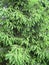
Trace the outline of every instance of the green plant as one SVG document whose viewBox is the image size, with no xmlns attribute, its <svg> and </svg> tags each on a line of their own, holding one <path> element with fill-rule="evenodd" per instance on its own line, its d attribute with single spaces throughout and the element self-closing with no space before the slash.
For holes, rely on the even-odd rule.
<svg viewBox="0 0 49 65">
<path fill-rule="evenodd" d="M 47 0 L 10 0 L 4 1 L 6 0 L 1 0 L 0 3 L 1 1 L 0 8 L 0 65 L 48 65 L 49 63 L 49 1 Z"/>
</svg>

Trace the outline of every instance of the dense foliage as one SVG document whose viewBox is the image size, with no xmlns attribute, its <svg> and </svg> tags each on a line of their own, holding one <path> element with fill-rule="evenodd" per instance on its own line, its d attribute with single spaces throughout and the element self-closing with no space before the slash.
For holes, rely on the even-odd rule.
<svg viewBox="0 0 49 65">
<path fill-rule="evenodd" d="M 0 0 L 0 65 L 49 65 L 49 0 Z"/>
</svg>

